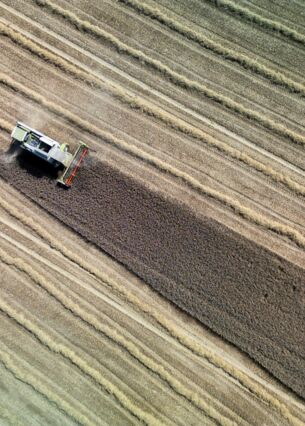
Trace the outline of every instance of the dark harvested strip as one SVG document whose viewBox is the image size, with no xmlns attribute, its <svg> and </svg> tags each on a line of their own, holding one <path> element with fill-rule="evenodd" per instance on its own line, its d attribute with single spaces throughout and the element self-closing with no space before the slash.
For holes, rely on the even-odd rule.
<svg viewBox="0 0 305 426">
<path fill-rule="evenodd" d="M 152 318 L 170 334 L 174 338 L 191 351 L 219 368 L 239 382 L 242 386 L 258 398 L 263 401 L 282 415 L 291 424 L 295 426 L 303 426 L 303 423 L 292 414 L 286 405 L 275 396 L 237 367 L 221 356 L 212 351 L 203 344 L 201 344 L 190 336 L 182 331 L 176 323 L 167 316 L 160 312 L 157 307 L 145 302 L 142 298 L 139 298 L 125 286 L 123 282 L 115 280 L 101 269 L 96 267 L 84 258 L 79 256 L 75 251 L 72 251 L 54 235 L 53 235 L 42 225 L 19 209 L 5 200 L 0 198 L 0 203 L 1 207 L 14 218 L 33 230 L 36 234 L 43 238 L 50 246 L 55 249 L 65 257 L 88 272 L 92 274 L 100 281 L 102 285 L 107 285 L 111 290 L 116 292 L 124 299 Z"/>
<path fill-rule="evenodd" d="M 280 173 L 268 165 L 263 164 L 247 154 L 233 148 L 215 138 L 209 136 L 199 129 L 172 115 L 158 107 L 137 96 L 131 96 L 125 92 L 118 86 L 114 87 L 113 85 L 98 79 L 93 75 L 81 70 L 69 62 L 41 47 L 12 29 L 5 26 L 0 23 L 0 33 L 6 36 L 32 53 L 55 65 L 64 71 L 83 81 L 100 89 L 108 92 L 119 99 L 130 107 L 150 116 L 154 117 L 164 123 L 168 126 L 186 135 L 194 138 L 225 153 L 235 159 L 244 163 L 269 177 L 276 182 L 283 184 L 296 193 L 301 195 L 305 195 L 305 188 L 285 174 Z M 8 85 L 14 90 L 24 93 L 36 101 L 46 105 L 45 100 L 41 96 L 34 92 L 25 88 L 2 74 L 0 77 L 1 82 Z M 11 132 L 11 125 L 5 121 L 0 119 L 0 127 L 7 131 Z M 67 113 L 63 113 L 61 108 L 58 106 L 57 110 L 61 110 L 60 114 L 66 118 Z M 103 138 L 111 142 L 104 132 Z M 50 105 L 50 101 L 46 103 Z"/>
<path fill-rule="evenodd" d="M 4 74 L 0 72 L 0 82 L 15 91 L 35 101 L 57 115 L 63 117 L 69 122 L 75 125 L 80 129 L 98 137 L 125 152 L 158 169 L 159 171 L 168 173 L 184 182 L 187 186 L 205 196 L 209 196 L 234 210 L 234 212 L 253 223 L 275 232 L 283 236 L 288 238 L 299 246 L 305 249 L 305 237 L 299 231 L 288 225 L 273 220 L 250 208 L 245 206 L 235 199 L 222 192 L 217 191 L 211 187 L 203 184 L 199 181 L 186 173 L 155 157 L 143 151 L 134 145 L 117 138 L 111 134 L 70 112 L 58 105 L 48 100 L 39 94 L 23 85 L 16 82 L 8 77 Z M 300 185 L 295 183 L 296 187 L 300 187 Z"/>
<path fill-rule="evenodd" d="M 304 303 L 305 285 L 305 271 L 228 229 L 223 225 L 207 217 L 199 219 L 192 211 L 173 201 L 147 191 L 144 187 L 107 165 L 99 163 L 82 169 L 79 178 L 70 192 L 58 188 L 48 176 L 36 177 L 38 165 L 19 160 L 20 164 L 1 167 L 0 174 L 16 187 L 64 223 L 123 263 L 163 295 L 245 351 L 301 396 L 305 397 L 305 337 L 303 332 L 305 324 Z"/>
</svg>

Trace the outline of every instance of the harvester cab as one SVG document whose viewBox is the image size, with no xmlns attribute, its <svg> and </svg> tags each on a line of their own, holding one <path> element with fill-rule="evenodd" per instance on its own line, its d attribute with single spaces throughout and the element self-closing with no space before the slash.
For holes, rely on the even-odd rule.
<svg viewBox="0 0 305 426">
<path fill-rule="evenodd" d="M 15 147 L 19 147 L 46 161 L 53 167 L 63 172 L 57 180 L 59 184 L 67 188 L 71 186 L 73 180 L 83 160 L 88 153 L 88 148 L 86 144 L 80 143 L 74 153 L 70 153 L 68 144 L 65 143 L 61 144 L 54 140 L 18 121 L 11 134 L 12 140 L 12 145 Z"/>
</svg>

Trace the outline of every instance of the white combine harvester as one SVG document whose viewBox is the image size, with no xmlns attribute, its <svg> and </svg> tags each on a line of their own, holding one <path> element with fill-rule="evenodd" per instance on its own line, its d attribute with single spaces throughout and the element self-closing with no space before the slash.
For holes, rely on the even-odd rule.
<svg viewBox="0 0 305 426">
<path fill-rule="evenodd" d="M 58 183 L 68 188 L 71 186 L 73 179 L 76 175 L 79 168 L 83 160 L 88 153 L 88 148 L 86 144 L 80 143 L 73 155 L 69 150 L 69 146 L 65 143 L 61 144 L 54 140 L 18 121 L 12 133 L 12 145 L 14 146 L 30 152 L 34 155 L 43 159 L 56 169 L 62 170 L 62 174 L 57 180 Z"/>
</svg>

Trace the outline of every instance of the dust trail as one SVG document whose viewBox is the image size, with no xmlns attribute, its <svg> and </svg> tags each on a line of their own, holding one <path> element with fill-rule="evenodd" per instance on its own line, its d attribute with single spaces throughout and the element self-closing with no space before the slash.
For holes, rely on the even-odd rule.
<svg viewBox="0 0 305 426">
<path fill-rule="evenodd" d="M 248 69 L 266 78 L 271 82 L 284 87 L 291 92 L 298 93 L 305 96 L 305 86 L 302 84 L 295 81 L 284 74 L 264 65 L 242 53 L 240 53 L 233 49 L 225 47 L 221 44 L 214 41 L 200 32 L 194 30 L 190 27 L 179 22 L 164 12 L 158 7 L 154 7 L 143 3 L 138 0 L 116 0 L 119 2 L 131 7 L 140 13 L 146 15 L 191 40 L 197 43 L 203 47 L 213 52 L 227 60 L 234 62 L 242 66 L 243 68 Z"/>
<path fill-rule="evenodd" d="M 228 10 L 233 13 L 247 21 L 258 25 L 263 28 L 265 28 L 278 33 L 286 37 L 303 45 L 305 45 L 305 36 L 297 31 L 277 21 L 270 19 L 264 17 L 237 3 L 230 0 L 205 0 L 212 3 L 216 6 L 225 10 Z"/>
<path fill-rule="evenodd" d="M 67 295 L 67 290 L 64 292 L 19 258 L 14 258 L 8 255 L 0 248 L 0 261 L 15 267 L 22 272 L 26 273 L 34 282 L 44 289 L 67 309 L 97 331 L 102 333 L 126 350 L 131 355 L 141 363 L 149 370 L 156 374 L 163 380 L 168 383 L 171 388 L 179 395 L 184 397 L 198 408 L 203 411 L 206 415 L 222 425 L 227 426 L 232 426 L 239 423 L 233 422 L 216 411 L 213 407 L 209 406 L 203 398 L 195 392 L 190 390 L 179 381 L 174 375 L 158 362 L 155 361 L 143 352 L 131 341 L 127 339 L 121 334 L 108 325 L 99 321 L 96 316 L 90 313 L 81 306 L 85 304 L 75 293 L 72 297 L 77 299 L 78 303 L 74 303 L 72 298 Z M 89 306 L 92 311 L 92 306 L 86 304 L 88 309 Z M 235 417 L 235 412 L 231 414 Z"/>
<path fill-rule="evenodd" d="M 95 276 L 99 280 L 140 310 L 142 312 L 148 315 L 164 328 L 173 337 L 179 341 L 182 345 L 222 370 L 235 379 L 244 387 L 260 399 L 277 411 L 294 426 L 303 426 L 303 423 L 292 414 L 285 404 L 272 395 L 261 385 L 253 380 L 240 370 L 235 367 L 213 352 L 182 332 L 177 325 L 161 313 L 150 304 L 144 302 L 131 292 L 122 284 L 113 279 L 99 269 L 93 266 L 83 258 L 70 250 L 36 221 L 32 219 L 30 215 L 25 215 L 20 209 L 0 198 L 0 204 L 2 208 L 15 218 L 25 225 L 29 227 L 41 237 L 48 242 L 51 247 L 62 253 L 65 257 Z"/>
<path fill-rule="evenodd" d="M 145 424 L 153 426 L 161 425 L 164 424 L 152 415 L 136 405 L 118 388 L 108 380 L 97 370 L 93 367 L 84 359 L 80 356 L 72 349 L 66 345 L 59 342 L 60 336 L 54 330 L 53 333 L 57 338 L 56 340 L 46 332 L 31 320 L 25 317 L 20 306 L 15 303 L 9 303 L 0 296 L 0 309 L 6 314 L 20 325 L 33 334 L 42 344 L 46 346 L 52 351 L 61 355 L 79 368 L 84 373 L 92 378 L 97 383 L 103 387 L 109 394 L 114 396 L 120 404 L 134 416 L 145 423 Z"/>
<path fill-rule="evenodd" d="M 20 361 L 9 349 L 2 340 L 0 350 L 0 361 L 8 371 L 10 371 L 17 379 L 30 386 L 49 401 L 54 404 L 65 413 L 70 417 L 75 420 L 78 424 L 88 426 L 96 426 L 96 423 L 90 420 L 69 403 L 52 391 L 45 385 L 41 379 L 37 379 L 33 374 L 28 373 L 25 369 L 21 367 Z"/>
<path fill-rule="evenodd" d="M 0 154 L 0 163 L 7 164 L 13 163 L 18 155 L 18 153 L 17 151 L 13 153 L 6 153 Z"/>
<path fill-rule="evenodd" d="M 10 146 L 10 148 L 5 152 L 0 154 L 0 163 L 8 164 L 14 162 L 19 153 L 19 151 L 16 147 Z M 13 124 L 7 121 L 0 118 L 0 129 L 10 133 L 13 129 Z"/>
<path fill-rule="evenodd" d="M 143 151 L 134 145 L 117 138 L 110 133 L 101 129 L 54 103 L 47 100 L 42 96 L 20 84 L 0 72 L 0 81 L 8 87 L 23 94 L 25 96 L 37 102 L 59 116 L 63 117 L 69 122 L 81 129 L 100 138 L 123 151 L 134 156 L 151 165 L 163 172 L 168 173 L 184 182 L 188 186 L 192 189 L 221 203 L 230 208 L 237 214 L 247 220 L 266 229 L 274 232 L 281 236 L 286 237 L 300 247 L 305 249 L 305 238 L 300 232 L 289 226 L 273 220 L 243 205 L 237 200 L 206 185 L 202 184 L 196 179 L 186 173 Z"/>
<path fill-rule="evenodd" d="M 72 24 L 80 31 L 91 33 L 95 36 L 103 39 L 110 43 L 116 48 L 119 53 L 123 53 L 128 55 L 159 72 L 166 77 L 173 83 L 187 90 L 194 90 L 208 98 L 238 114 L 247 119 L 255 121 L 269 130 L 286 137 L 295 143 L 305 145 L 305 137 L 287 128 L 280 123 L 268 118 L 264 115 L 244 106 L 228 97 L 218 93 L 211 89 L 206 85 L 190 79 L 174 71 L 169 67 L 161 62 L 150 57 L 141 51 L 127 45 L 111 34 L 87 21 L 83 21 L 73 13 L 55 4 L 48 0 L 32 0 L 40 6 L 48 9 L 53 13 L 62 17 Z"/>
<path fill-rule="evenodd" d="M 6 36 L 19 45 L 28 50 L 32 53 L 61 69 L 65 72 L 81 80 L 90 85 L 106 91 L 110 93 L 122 102 L 130 107 L 159 120 L 168 126 L 182 133 L 208 145 L 251 167 L 269 177 L 276 182 L 284 185 L 294 192 L 301 195 L 305 195 L 305 188 L 296 182 L 288 176 L 278 172 L 271 167 L 267 166 L 248 155 L 208 135 L 182 120 L 170 114 L 137 96 L 132 96 L 128 94 L 120 87 L 102 81 L 91 74 L 78 68 L 69 62 L 48 51 L 25 37 L 0 23 L 0 33 Z"/>
</svg>

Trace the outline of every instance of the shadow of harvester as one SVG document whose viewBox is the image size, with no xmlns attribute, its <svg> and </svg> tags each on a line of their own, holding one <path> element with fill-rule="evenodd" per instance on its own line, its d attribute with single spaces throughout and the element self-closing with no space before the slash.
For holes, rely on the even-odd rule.
<svg viewBox="0 0 305 426">
<path fill-rule="evenodd" d="M 58 178 L 62 171 L 62 168 L 56 168 L 44 160 L 27 151 L 20 149 L 16 156 L 16 161 L 19 167 L 24 170 L 28 174 L 36 178 L 41 179 L 45 179 L 45 178 L 54 180 Z"/>
</svg>

